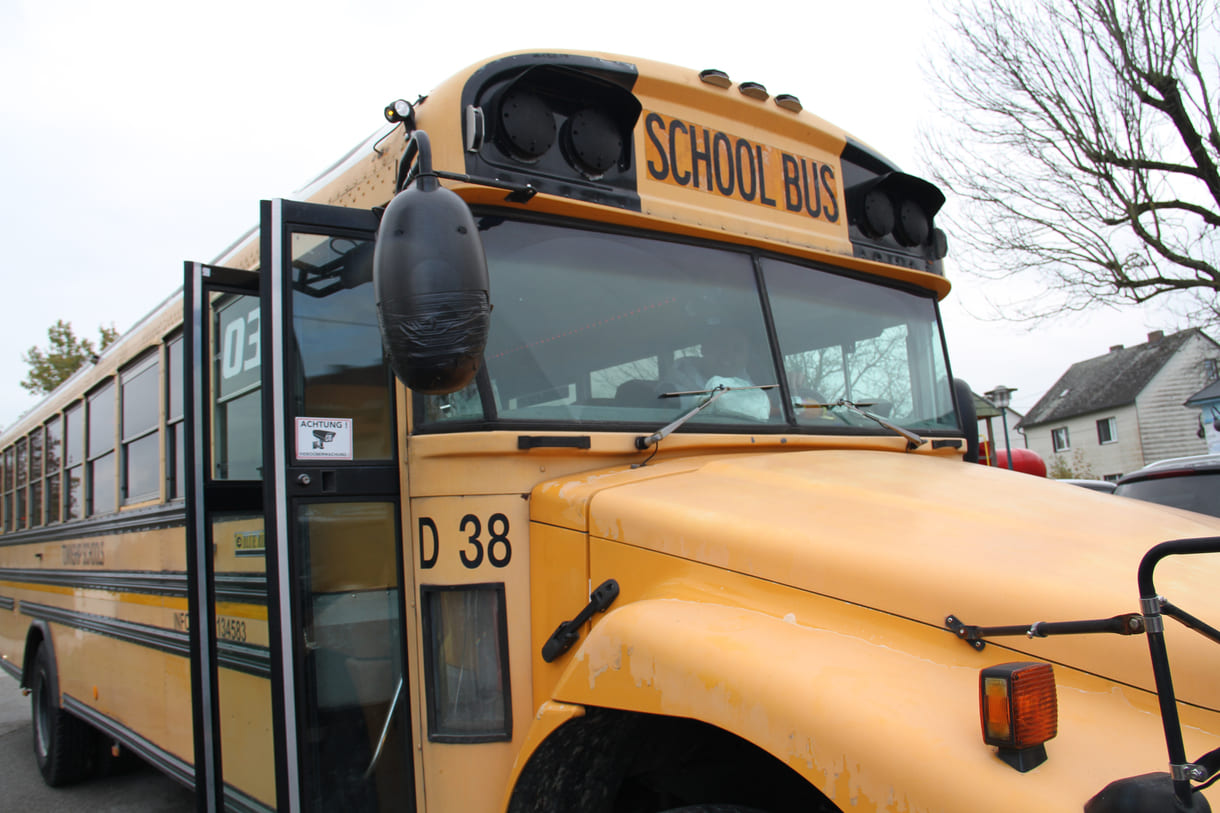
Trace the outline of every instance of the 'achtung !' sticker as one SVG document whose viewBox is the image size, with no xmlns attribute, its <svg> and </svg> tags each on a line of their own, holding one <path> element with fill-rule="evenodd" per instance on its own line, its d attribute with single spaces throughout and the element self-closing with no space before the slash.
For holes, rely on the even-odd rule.
<svg viewBox="0 0 1220 813">
<path fill-rule="evenodd" d="M 838 222 L 841 212 L 836 166 L 713 129 L 648 111 L 644 116 L 646 170 L 652 179 L 673 185 L 698 189 L 729 198 L 796 214 L 830 223 Z"/>
<path fill-rule="evenodd" d="M 318 418 L 296 417 L 295 421 L 296 447 L 296 460 L 349 460 L 353 459 L 353 420 L 348 418 Z"/>
</svg>

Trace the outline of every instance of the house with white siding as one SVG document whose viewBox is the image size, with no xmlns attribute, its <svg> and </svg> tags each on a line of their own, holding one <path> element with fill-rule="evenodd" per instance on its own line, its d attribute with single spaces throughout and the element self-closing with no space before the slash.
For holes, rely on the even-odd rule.
<svg viewBox="0 0 1220 813">
<path fill-rule="evenodd" d="M 1111 480 L 1157 460 L 1208 452 L 1201 428 L 1199 407 L 1188 407 L 1185 402 L 1220 377 L 1220 345 L 1196 328 L 1165 336 L 1161 330 L 1149 333 L 1147 342 L 1133 347 L 1113 346 L 1107 354 L 1073 364 L 1021 420 L 1026 446 L 1041 455 L 1051 470 L 1058 458 L 1078 473 L 1082 463 L 1098 477 Z"/>
</svg>

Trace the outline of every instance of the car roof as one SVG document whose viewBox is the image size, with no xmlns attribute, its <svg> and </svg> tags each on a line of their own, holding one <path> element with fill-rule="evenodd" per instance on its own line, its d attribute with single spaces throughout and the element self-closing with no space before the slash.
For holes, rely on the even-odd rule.
<svg viewBox="0 0 1220 813">
<path fill-rule="evenodd" d="M 1154 462 L 1126 475 L 1118 481 L 1120 484 L 1125 482 L 1177 474 L 1189 474 L 1220 470 L 1220 454 L 1207 454 L 1166 459 Z"/>
</svg>

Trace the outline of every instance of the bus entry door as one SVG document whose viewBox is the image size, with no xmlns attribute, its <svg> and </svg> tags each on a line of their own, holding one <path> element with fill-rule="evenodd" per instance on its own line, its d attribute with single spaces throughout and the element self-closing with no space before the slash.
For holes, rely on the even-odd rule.
<svg viewBox="0 0 1220 813">
<path fill-rule="evenodd" d="M 168 403 L 169 415 L 184 414 L 174 431 L 183 433 L 170 448 L 184 453 L 183 460 L 167 459 L 167 466 L 181 471 L 184 488 L 173 496 L 185 498 L 187 514 L 186 551 L 188 583 L 188 611 L 178 623 L 189 630 L 194 738 L 193 776 L 200 810 L 267 810 L 275 804 L 272 675 L 278 656 L 271 639 L 274 579 L 269 578 L 264 557 L 264 511 L 260 326 L 261 299 L 257 272 L 187 262 L 185 266 L 183 340 L 167 359 L 171 375 L 183 376 L 184 404 Z"/>
<path fill-rule="evenodd" d="M 335 811 L 414 810 L 415 801 L 404 634 L 399 481 L 394 380 L 383 352 L 375 306 L 372 263 L 377 217 L 369 211 L 276 200 L 261 204 L 261 283 L 266 345 L 262 385 L 269 398 L 264 450 L 269 537 L 274 536 L 279 585 L 280 639 L 284 656 L 280 685 L 286 710 L 277 765 L 280 810 Z"/>
</svg>

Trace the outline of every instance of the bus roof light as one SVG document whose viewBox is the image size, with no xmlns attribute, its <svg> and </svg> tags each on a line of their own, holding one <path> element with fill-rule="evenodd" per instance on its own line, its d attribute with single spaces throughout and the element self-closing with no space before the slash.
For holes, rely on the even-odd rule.
<svg viewBox="0 0 1220 813">
<path fill-rule="evenodd" d="M 929 235 L 931 227 L 930 216 L 919 204 L 907 197 L 898 202 L 893 232 L 895 238 L 900 245 L 911 247 L 923 244 Z"/>
<path fill-rule="evenodd" d="M 932 259 L 937 260 L 943 259 L 948 254 L 947 235 L 943 230 L 938 228 L 933 228 L 931 234 L 931 251 Z"/>
<path fill-rule="evenodd" d="M 700 72 L 699 77 L 703 82 L 719 88 L 726 89 L 730 87 L 732 83 L 727 74 L 723 71 L 716 69 L 707 69 Z"/>
<path fill-rule="evenodd" d="M 408 129 L 412 129 L 414 113 L 414 106 L 409 102 L 403 99 L 397 99 L 386 106 L 384 110 L 384 115 L 387 121 L 393 124 L 404 122 L 408 122 Z"/>
<path fill-rule="evenodd" d="M 803 107 L 798 97 L 791 94 L 778 94 L 774 100 L 777 106 L 795 113 L 801 111 Z"/>
<path fill-rule="evenodd" d="M 615 121 L 606 111 L 593 108 L 585 108 L 571 115 L 565 124 L 562 135 L 562 143 L 570 161 L 584 174 L 591 178 L 597 178 L 618 163 L 623 154 L 624 138 Z"/>
<path fill-rule="evenodd" d="M 1045 742 L 1057 735 L 1057 698 L 1053 670 L 1050 664 L 1034 662 L 1017 662 L 997 665 L 981 670 L 979 688 L 982 731 L 985 744 L 998 747 L 998 756 L 1017 770 L 1024 772 L 1046 761 Z"/>
<path fill-rule="evenodd" d="M 881 187 L 877 186 L 867 192 L 862 199 L 859 225 L 862 231 L 870 237 L 877 238 L 885 236 L 893 230 L 895 223 L 895 215 L 893 203 L 890 198 Z"/>
<path fill-rule="evenodd" d="M 499 120 L 498 132 L 502 148 L 518 159 L 527 162 L 535 161 L 543 156 L 553 145 L 556 135 L 554 115 L 540 96 L 526 90 L 510 88 L 502 97 L 498 106 Z"/>
<path fill-rule="evenodd" d="M 764 101 L 770 97 L 765 87 L 761 83 L 753 82 L 744 82 L 739 85 L 739 91 L 746 96 L 760 101 Z"/>
</svg>

